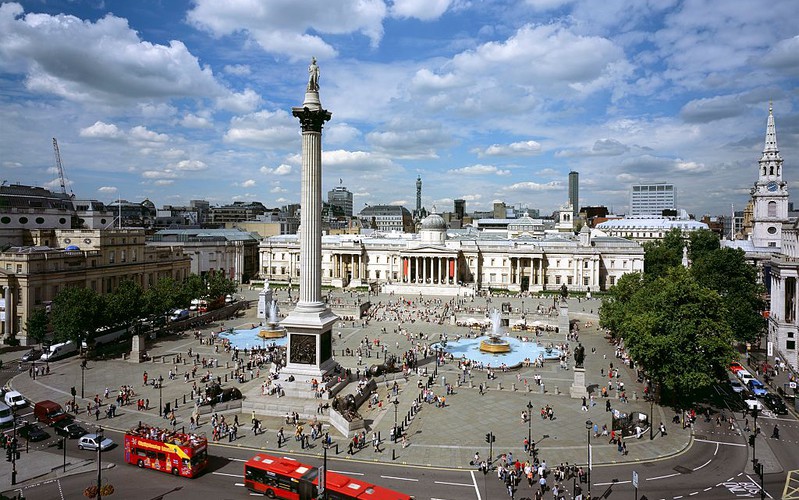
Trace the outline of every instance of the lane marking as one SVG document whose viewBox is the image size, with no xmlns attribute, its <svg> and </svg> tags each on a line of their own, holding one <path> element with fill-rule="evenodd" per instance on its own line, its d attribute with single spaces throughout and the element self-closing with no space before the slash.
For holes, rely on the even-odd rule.
<svg viewBox="0 0 799 500">
<path fill-rule="evenodd" d="M 330 472 L 333 472 L 346 475 L 354 475 L 363 476 L 364 474 L 365 473 L 352 472 L 348 471 L 336 470 L 330 469 Z"/>
<path fill-rule="evenodd" d="M 391 479 L 404 481 L 417 482 L 419 481 L 419 479 L 411 478 L 407 478 L 391 476 L 382 476 L 382 475 L 379 477 L 386 479 Z"/>
<path fill-rule="evenodd" d="M 241 477 L 241 475 L 239 474 L 235 474 L 219 472 L 212 472 L 212 474 L 217 475 L 219 475 L 231 477 Z"/>
<path fill-rule="evenodd" d="M 472 479 L 476 494 L 477 498 L 477 500 L 482 500 L 480 492 L 475 476 L 475 471 L 471 469 L 470 474 Z"/>
<path fill-rule="evenodd" d="M 227 459 L 231 461 L 241 462 L 245 462 L 248 460 L 238 458 L 228 457 Z"/>
<path fill-rule="evenodd" d="M 630 481 L 611 481 L 613 482 L 597 483 L 592 483 L 596 486 L 601 486 L 617 484 L 628 484 L 632 482 Z"/>
<path fill-rule="evenodd" d="M 668 478 L 680 475 L 679 473 L 674 473 L 672 474 L 665 475 L 663 476 L 659 476 L 648 478 L 644 479 L 648 481 L 651 480 L 656 480 Z"/>
<path fill-rule="evenodd" d="M 473 486 L 471 484 L 461 483 L 448 482 L 434 481 L 435 484 L 447 485 L 456 486 L 462 486 L 469 487 Z"/>
<path fill-rule="evenodd" d="M 720 444 L 732 446 L 742 447 L 746 447 L 748 445 L 744 444 L 738 443 L 725 442 L 709 440 L 699 439 L 694 439 L 694 441 L 701 442 Z"/>
<path fill-rule="evenodd" d="M 234 483 L 234 486 L 240 487 L 244 487 L 245 485 L 242 483 Z"/>
<path fill-rule="evenodd" d="M 716 445 L 716 448 L 714 452 L 713 456 L 716 456 L 720 448 L 720 444 L 718 442 Z"/>
<path fill-rule="evenodd" d="M 711 463 L 712 459 L 709 459 L 707 462 L 702 465 L 697 467 L 692 470 L 695 471 L 696 471 L 706 466 Z"/>
<path fill-rule="evenodd" d="M 746 474 L 746 476 L 758 489 L 759 490 L 766 494 L 769 498 L 773 498 L 773 496 L 768 493 L 765 489 L 761 488 L 759 484 L 748 474 Z"/>
</svg>

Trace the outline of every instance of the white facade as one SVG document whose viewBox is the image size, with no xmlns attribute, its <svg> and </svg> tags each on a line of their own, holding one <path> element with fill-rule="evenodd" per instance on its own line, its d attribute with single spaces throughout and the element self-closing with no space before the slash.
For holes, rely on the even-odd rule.
<svg viewBox="0 0 799 500">
<path fill-rule="evenodd" d="M 658 183 L 638 184 L 632 185 L 630 200 L 630 216 L 658 216 L 662 215 L 663 210 L 674 210 L 676 206 L 674 185 L 663 182 Z"/>
<path fill-rule="evenodd" d="M 638 243 L 616 237 L 566 234 L 536 238 L 525 236 L 513 239 L 474 231 L 448 231 L 430 219 L 441 217 L 433 214 L 424 220 L 420 235 L 346 235 L 324 236 L 322 242 L 322 284 L 336 287 L 352 287 L 375 283 L 395 292 L 442 294 L 471 293 L 492 288 L 516 291 L 532 291 L 553 290 L 565 284 L 572 290 L 603 290 L 613 285 L 626 273 L 643 271 L 644 251 Z M 296 236 L 284 235 L 265 239 L 260 246 L 260 273 L 263 278 L 279 282 L 298 281 L 300 274 L 298 241 Z"/>
<path fill-rule="evenodd" d="M 705 223 L 689 219 L 672 219 L 660 217 L 629 217 L 631 218 L 609 220 L 595 225 L 597 229 L 610 236 L 630 239 L 640 243 L 659 240 L 665 237 L 667 233 L 676 228 L 682 231 L 683 237 L 688 238 L 691 232 L 710 228 Z"/>
</svg>

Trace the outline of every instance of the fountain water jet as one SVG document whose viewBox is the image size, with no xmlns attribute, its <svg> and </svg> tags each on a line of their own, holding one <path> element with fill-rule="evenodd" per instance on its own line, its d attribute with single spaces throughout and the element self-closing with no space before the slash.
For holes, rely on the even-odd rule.
<svg viewBox="0 0 799 500">
<path fill-rule="evenodd" d="M 506 353 L 511 351 L 510 343 L 506 340 L 502 339 L 502 336 L 500 323 L 501 317 L 500 313 L 497 309 L 493 309 L 490 316 L 492 327 L 487 339 L 481 341 L 479 347 L 480 351 L 491 353 Z"/>
<path fill-rule="evenodd" d="M 278 309 L 277 300 L 273 300 L 270 305 L 269 312 L 269 317 L 265 326 L 260 329 L 258 336 L 263 339 L 268 339 L 281 338 L 286 336 L 286 329 L 279 323 L 278 314 Z"/>
</svg>

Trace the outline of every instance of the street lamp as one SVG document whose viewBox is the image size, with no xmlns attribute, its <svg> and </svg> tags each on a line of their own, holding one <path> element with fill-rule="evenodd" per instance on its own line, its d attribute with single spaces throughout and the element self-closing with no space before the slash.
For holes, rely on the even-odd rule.
<svg viewBox="0 0 799 500">
<path fill-rule="evenodd" d="M 330 445 L 330 440 L 329 436 L 324 436 L 323 446 L 324 457 L 323 460 L 323 468 L 321 476 L 319 478 L 319 491 L 318 500 L 328 500 L 327 487 L 327 452 Z"/>
<path fill-rule="evenodd" d="M 587 441 L 588 445 L 587 452 L 587 459 L 588 465 L 587 478 L 588 482 L 587 486 L 588 492 L 588 497 L 591 498 L 591 447 L 591 431 L 593 426 L 593 422 L 589 419 L 585 423 L 587 431 Z"/>
<path fill-rule="evenodd" d="M 531 434 L 532 418 L 532 411 L 533 405 L 530 399 L 527 406 L 526 406 L 528 410 L 527 414 L 528 424 L 528 447 L 527 451 L 531 456 L 533 449 L 533 444 Z"/>
<path fill-rule="evenodd" d="M 649 414 L 650 422 L 650 440 L 653 440 L 653 434 L 654 420 L 653 416 L 654 404 L 654 394 L 650 394 L 650 416 Z"/>
<path fill-rule="evenodd" d="M 84 393 L 85 371 L 87 367 L 87 360 L 83 359 L 80 364 L 81 370 L 81 398 L 84 399 L 85 397 Z"/>
<path fill-rule="evenodd" d="M 13 436 L 11 441 L 8 446 L 10 447 L 11 451 L 12 472 L 11 479 L 11 484 L 14 485 L 16 484 L 17 473 L 16 468 L 17 442 L 16 432 L 17 424 L 16 405 L 12 406 L 13 422 Z"/>
<path fill-rule="evenodd" d="M 97 496 L 98 500 L 102 499 L 101 492 L 102 481 L 101 476 L 101 455 L 103 438 L 103 430 L 101 426 L 98 426 L 96 431 L 97 453 L 97 459 L 98 463 L 97 468 Z"/>
<path fill-rule="evenodd" d="M 392 441 L 396 443 L 397 439 L 397 419 L 399 402 L 397 397 L 394 401 L 393 399 L 394 411 L 394 426 L 392 434 Z"/>
<path fill-rule="evenodd" d="M 159 416 L 164 416 L 163 406 L 162 399 L 162 390 L 163 378 L 160 374 L 158 379 L 159 385 Z"/>
</svg>

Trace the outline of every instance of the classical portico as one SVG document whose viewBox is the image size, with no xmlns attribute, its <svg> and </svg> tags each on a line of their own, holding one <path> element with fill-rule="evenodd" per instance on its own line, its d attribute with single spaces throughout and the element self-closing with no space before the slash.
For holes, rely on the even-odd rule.
<svg viewBox="0 0 799 500">
<path fill-rule="evenodd" d="M 367 274 L 366 257 L 360 249 L 338 251 L 331 254 L 332 264 L 332 277 L 331 284 L 336 287 L 359 286 L 367 281 Z"/>
<path fill-rule="evenodd" d="M 439 286 L 457 285 L 460 268 L 457 252 L 419 249 L 414 251 L 401 253 L 402 269 L 402 282 L 408 284 Z"/>
</svg>

